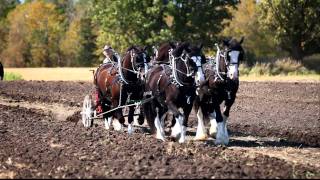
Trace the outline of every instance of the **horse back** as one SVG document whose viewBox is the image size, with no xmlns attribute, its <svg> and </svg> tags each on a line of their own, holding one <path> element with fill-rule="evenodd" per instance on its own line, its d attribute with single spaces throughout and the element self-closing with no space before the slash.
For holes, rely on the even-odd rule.
<svg viewBox="0 0 320 180">
<path fill-rule="evenodd" d="M 107 92 L 107 88 L 115 83 L 118 78 L 118 70 L 117 66 L 111 63 L 105 63 L 107 64 L 103 64 L 99 67 L 98 68 L 95 74 L 94 83 L 99 90 L 102 95 L 105 95 Z"/>
</svg>

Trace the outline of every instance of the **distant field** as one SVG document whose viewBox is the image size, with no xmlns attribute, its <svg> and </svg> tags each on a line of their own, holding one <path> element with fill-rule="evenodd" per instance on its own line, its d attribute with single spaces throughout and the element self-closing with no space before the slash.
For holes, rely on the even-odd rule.
<svg viewBox="0 0 320 180">
<path fill-rule="evenodd" d="M 96 67 L 84 68 L 5 68 L 5 72 L 11 72 L 16 74 L 20 74 L 24 80 L 34 80 L 57 81 L 92 81 L 93 75 L 91 70 L 96 70 Z M 320 82 L 320 74 L 304 75 L 300 75 L 278 76 L 252 76 L 254 75 L 247 76 L 243 76 L 242 77 L 240 73 L 240 81 L 277 81 L 290 82 L 297 81 L 316 82 Z"/>
<path fill-rule="evenodd" d="M 93 77 L 93 74 L 91 70 L 96 70 L 96 66 L 91 68 L 86 67 L 84 68 L 5 68 L 5 72 L 11 72 L 16 74 L 20 74 L 24 80 L 35 80 L 56 81 L 61 81 L 59 80 L 66 81 L 75 81 L 79 80 L 84 81 L 91 81 Z"/>
</svg>

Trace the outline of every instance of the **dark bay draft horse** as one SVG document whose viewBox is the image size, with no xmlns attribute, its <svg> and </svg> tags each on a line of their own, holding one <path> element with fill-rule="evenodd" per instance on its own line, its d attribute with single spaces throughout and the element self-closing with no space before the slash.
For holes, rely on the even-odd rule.
<svg viewBox="0 0 320 180">
<path fill-rule="evenodd" d="M 132 102 L 142 100 L 143 96 L 144 89 L 145 73 L 147 70 L 147 64 L 150 60 L 150 59 L 146 52 L 146 48 L 136 47 L 138 46 L 131 46 L 127 51 L 122 60 L 118 59 L 118 63 L 107 63 L 98 68 L 95 75 L 95 79 L 94 83 L 96 87 L 97 91 L 98 98 L 100 102 L 97 102 L 97 106 L 101 105 L 104 112 L 114 109 L 114 111 L 109 114 L 104 114 L 103 117 L 105 121 L 105 126 L 108 130 L 111 126 L 112 118 L 116 118 L 120 122 L 119 126 L 113 128 L 120 131 L 125 121 L 123 114 L 123 108 L 119 108 L 120 106 L 131 103 L 132 105 Z M 133 133 L 133 127 L 132 125 L 134 113 L 134 106 L 130 106 L 128 116 L 128 133 Z M 140 109 L 141 113 L 139 115 L 138 121 L 141 125 L 144 120 L 142 106 Z"/>
<path fill-rule="evenodd" d="M 216 64 L 207 64 L 205 68 L 205 75 L 206 79 L 200 86 L 199 97 L 198 95 L 195 101 L 195 110 L 197 113 L 198 121 L 198 125 L 195 140 L 203 140 L 207 139 L 207 136 L 203 120 L 206 119 L 210 119 L 210 135 L 216 135 L 215 144 L 220 144 L 227 145 L 229 142 L 229 137 L 227 129 L 227 118 L 229 117 L 230 109 L 234 102 L 236 98 L 236 94 L 238 90 L 239 86 L 239 62 L 243 60 L 244 51 L 241 45 L 243 41 L 243 36 L 239 42 L 236 39 L 226 40 L 223 42 L 224 46 L 224 50 L 220 51 L 219 47 L 215 58 Z M 220 105 L 224 100 L 224 109 L 221 114 Z"/>
<path fill-rule="evenodd" d="M 188 53 L 188 57 L 189 57 L 193 60 L 196 65 L 196 68 L 194 69 L 196 74 L 195 77 L 196 85 L 198 85 L 201 83 L 200 82 L 204 81 L 204 76 L 202 68 L 202 63 L 203 65 L 206 61 L 206 58 L 202 52 L 202 49 L 203 45 L 201 44 L 197 46 L 188 44 L 185 48 L 186 48 L 186 52 Z M 179 44 L 180 43 L 166 42 L 168 43 L 163 43 L 159 48 L 156 53 L 157 54 L 155 59 L 153 63 L 158 64 L 170 64 L 170 60 L 169 62 L 170 56 L 169 51 L 172 50 L 176 49 Z"/>
<path fill-rule="evenodd" d="M 177 132 L 176 133 L 173 127 L 171 136 L 177 137 L 178 133 L 180 134 L 179 142 L 182 143 L 185 141 L 186 135 L 187 120 L 192 108 L 194 99 L 196 95 L 195 90 L 196 90 L 194 74 L 198 69 L 198 65 L 197 60 L 201 61 L 200 55 L 201 57 L 200 51 L 197 51 L 198 54 L 191 50 L 188 43 L 182 43 L 173 49 L 172 49 L 170 44 L 166 44 L 165 46 L 161 46 L 158 52 L 158 57 L 155 58 L 158 60 L 158 65 L 153 66 L 147 74 L 146 89 L 145 88 L 146 98 L 155 97 L 152 101 L 144 104 L 144 110 L 147 121 L 153 134 L 156 132 L 156 138 L 158 139 L 165 140 L 164 125 L 164 120 L 168 111 L 171 111 L 176 121 Z M 179 108 L 183 109 L 183 113 L 179 112 Z M 162 48 L 167 49 L 162 52 Z"/>
</svg>

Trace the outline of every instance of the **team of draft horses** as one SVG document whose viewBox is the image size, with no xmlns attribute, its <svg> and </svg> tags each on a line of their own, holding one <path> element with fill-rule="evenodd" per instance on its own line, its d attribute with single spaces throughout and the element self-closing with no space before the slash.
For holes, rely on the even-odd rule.
<svg viewBox="0 0 320 180">
<path fill-rule="evenodd" d="M 217 51 L 215 58 L 206 58 L 202 51 L 202 45 L 191 44 L 186 42 L 176 43 L 165 43 L 154 49 L 153 55 L 149 56 L 145 48 L 135 46 L 129 47 L 122 58 L 110 47 L 105 48 L 106 61 L 98 68 L 94 75 L 94 81 L 95 89 L 92 100 L 94 102 L 93 108 L 97 114 L 102 113 L 106 129 L 111 127 L 113 118 L 118 119 L 118 125 L 114 125 L 114 129 L 119 130 L 123 128 L 125 120 L 123 113 L 123 108 L 119 108 L 131 103 L 140 102 L 139 106 L 129 106 L 128 117 L 128 133 L 133 133 L 133 125 L 135 108 L 139 108 L 138 121 L 140 125 L 144 123 L 145 118 L 153 135 L 158 139 L 165 140 L 164 122 L 169 112 L 173 115 L 171 131 L 171 136 L 176 138 L 181 143 L 185 142 L 186 138 L 186 129 L 190 112 L 193 107 L 197 115 L 198 122 L 195 140 L 203 140 L 209 137 L 205 127 L 205 122 L 210 121 L 210 126 L 209 135 L 215 136 L 215 143 L 225 145 L 229 143 L 229 138 L 227 128 L 227 119 L 229 116 L 230 109 L 235 100 L 237 91 L 239 86 L 239 62 L 243 59 L 244 51 L 241 45 L 243 41 L 243 37 L 239 41 L 234 38 L 225 41 L 224 39 L 221 50 L 216 43 Z M 86 127 L 90 127 L 93 123 L 83 122 Z M 224 101 L 224 109 L 220 111 L 220 104 Z M 112 110 L 112 112 L 103 114 L 103 113 Z"/>
</svg>

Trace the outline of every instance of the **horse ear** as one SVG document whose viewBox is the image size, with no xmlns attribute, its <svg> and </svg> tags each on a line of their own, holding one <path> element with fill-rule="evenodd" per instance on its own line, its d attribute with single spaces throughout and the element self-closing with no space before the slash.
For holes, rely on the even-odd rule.
<svg viewBox="0 0 320 180">
<path fill-rule="evenodd" d="M 169 42 L 169 45 L 173 48 L 171 49 L 175 49 L 176 48 L 176 44 L 172 42 Z"/>
<path fill-rule="evenodd" d="M 144 46 L 143 50 L 144 52 L 151 46 L 148 45 Z"/>
<path fill-rule="evenodd" d="M 223 42 L 223 43 L 225 46 L 229 46 L 229 40 L 228 39 L 224 39 Z"/>
<path fill-rule="evenodd" d="M 200 43 L 199 47 L 200 51 L 203 47 L 203 43 Z"/>
<path fill-rule="evenodd" d="M 239 44 L 242 44 L 244 40 L 244 36 L 242 36 L 240 40 Z"/>
</svg>

